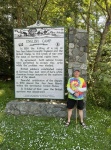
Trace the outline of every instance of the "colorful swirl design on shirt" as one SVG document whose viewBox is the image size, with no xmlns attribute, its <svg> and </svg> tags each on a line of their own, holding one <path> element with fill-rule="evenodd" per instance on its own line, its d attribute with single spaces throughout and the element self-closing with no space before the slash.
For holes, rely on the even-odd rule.
<svg viewBox="0 0 111 150">
<path fill-rule="evenodd" d="M 76 90 L 75 89 L 80 86 L 80 84 L 81 84 L 79 79 L 75 79 L 70 81 L 70 86 L 72 90 Z"/>
</svg>

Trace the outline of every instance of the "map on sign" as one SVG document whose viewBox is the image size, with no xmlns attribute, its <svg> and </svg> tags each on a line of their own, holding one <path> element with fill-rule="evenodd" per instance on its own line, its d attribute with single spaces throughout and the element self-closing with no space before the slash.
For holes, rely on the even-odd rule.
<svg viewBox="0 0 111 150">
<path fill-rule="evenodd" d="M 64 99 L 64 29 L 63 27 L 55 28 L 49 28 L 44 27 L 46 28 L 33 28 L 27 29 L 29 28 L 23 29 L 14 29 L 14 49 L 15 69 L 15 98 L 19 98 L 48 99 Z"/>
</svg>

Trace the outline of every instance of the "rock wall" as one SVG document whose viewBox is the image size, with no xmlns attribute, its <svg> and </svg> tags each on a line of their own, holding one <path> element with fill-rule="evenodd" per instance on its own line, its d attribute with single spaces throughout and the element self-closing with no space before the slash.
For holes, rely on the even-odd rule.
<svg viewBox="0 0 111 150">
<path fill-rule="evenodd" d="M 27 100 L 22 101 L 18 100 L 14 100 L 7 103 L 5 110 L 5 114 L 6 113 L 10 115 L 28 115 L 41 116 L 52 117 L 56 117 L 67 118 L 67 112 L 66 103 L 62 103 L 54 101 L 50 102 L 42 102 L 34 101 L 36 102 L 30 101 L 25 101 Z M 76 118 L 76 114 L 74 110 L 73 112 L 72 117 L 73 118 L 71 119 Z M 85 118 L 85 115 L 84 116 Z"/>
<path fill-rule="evenodd" d="M 69 28 L 69 56 L 68 71 L 69 77 L 71 77 L 73 73 L 73 69 L 80 69 L 81 71 L 81 75 L 86 81 L 87 79 L 87 52 L 88 36 L 86 30 L 80 30 L 72 28 Z"/>
<path fill-rule="evenodd" d="M 75 29 L 72 27 L 70 28 L 69 29 L 69 56 L 68 69 L 68 73 L 69 77 L 72 77 L 73 75 L 73 70 L 75 69 L 79 69 L 81 72 L 81 77 L 83 77 L 86 81 L 87 79 L 87 52 L 88 38 L 87 31 L 85 30 Z M 86 117 L 86 95 L 85 93 L 84 104 L 85 102 L 84 113 L 84 117 Z"/>
<path fill-rule="evenodd" d="M 43 116 L 47 116 L 51 117 L 49 116 L 56 117 L 65 117 L 67 116 L 66 105 L 65 103 L 48 102 L 40 102 L 34 101 L 36 102 L 30 101 L 25 101 L 27 100 L 22 101 L 18 100 L 14 100 L 10 102 L 9 102 L 6 107 L 5 111 L 7 114 L 20 115 L 28 115 Z"/>
</svg>

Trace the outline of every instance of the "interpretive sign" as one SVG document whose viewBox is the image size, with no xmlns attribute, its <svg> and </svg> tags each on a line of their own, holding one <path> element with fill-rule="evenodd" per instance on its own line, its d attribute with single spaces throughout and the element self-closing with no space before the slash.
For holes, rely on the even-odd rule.
<svg viewBox="0 0 111 150">
<path fill-rule="evenodd" d="M 47 27 L 38 27 L 40 28 L 36 28 L 14 29 L 14 48 L 15 68 L 15 98 L 22 98 L 53 99 L 64 99 L 64 28 L 62 27 L 55 28 Z"/>
</svg>

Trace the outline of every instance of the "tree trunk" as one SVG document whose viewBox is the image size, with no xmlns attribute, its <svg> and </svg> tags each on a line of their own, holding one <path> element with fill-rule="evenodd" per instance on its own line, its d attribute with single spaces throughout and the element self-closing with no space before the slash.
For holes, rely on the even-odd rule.
<svg viewBox="0 0 111 150">
<path fill-rule="evenodd" d="M 89 5 L 87 18 L 87 22 L 86 26 L 87 24 L 87 29 L 88 39 L 87 52 L 87 57 L 89 61 L 89 38 L 90 26 L 90 16 L 91 10 L 91 6 L 92 2 L 91 4 L 92 1 L 90 0 Z"/>
<path fill-rule="evenodd" d="M 98 66 L 97 65 L 100 60 L 101 62 L 101 56 L 103 48 L 103 46 L 105 43 L 107 34 L 109 30 L 110 24 L 109 25 L 110 19 L 110 18 L 109 16 L 105 24 L 105 27 L 102 34 L 101 33 L 100 43 L 98 47 L 97 54 L 96 53 L 95 61 L 93 69 L 94 73 L 97 69 L 98 71 Z"/>
<path fill-rule="evenodd" d="M 17 27 L 20 28 L 21 26 L 21 20 L 22 14 L 21 9 L 20 2 L 21 1 L 17 0 Z"/>
</svg>

